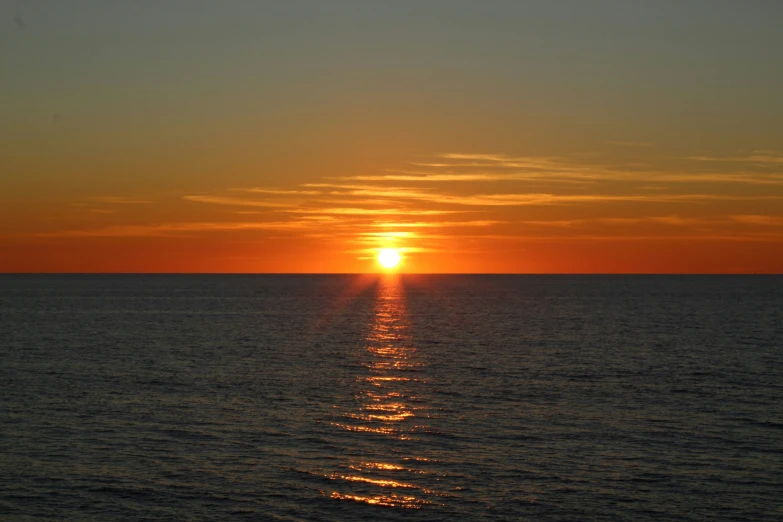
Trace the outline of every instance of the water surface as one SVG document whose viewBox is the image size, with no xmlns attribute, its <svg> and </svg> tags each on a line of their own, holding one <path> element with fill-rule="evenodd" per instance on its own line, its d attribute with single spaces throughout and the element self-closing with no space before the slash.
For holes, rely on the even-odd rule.
<svg viewBox="0 0 783 522">
<path fill-rule="evenodd" d="M 0 515 L 4 519 L 231 520 L 781 520 L 783 509 L 783 277 L 768 276 L 72 276 L 0 276 Z"/>
</svg>

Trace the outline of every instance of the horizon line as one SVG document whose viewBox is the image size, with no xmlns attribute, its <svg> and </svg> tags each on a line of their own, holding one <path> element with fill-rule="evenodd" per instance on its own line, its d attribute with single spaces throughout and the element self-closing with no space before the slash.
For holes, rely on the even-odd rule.
<svg viewBox="0 0 783 522">
<path fill-rule="evenodd" d="M 123 271 L 89 272 L 76 272 L 65 271 L 61 272 L 0 272 L 0 276 L 73 275 L 152 275 L 175 276 L 226 276 L 230 275 L 247 276 L 336 276 L 464 276 L 507 276 L 511 275 L 520 276 L 755 276 L 783 276 L 783 272 L 151 272 L 127 272 Z"/>
</svg>

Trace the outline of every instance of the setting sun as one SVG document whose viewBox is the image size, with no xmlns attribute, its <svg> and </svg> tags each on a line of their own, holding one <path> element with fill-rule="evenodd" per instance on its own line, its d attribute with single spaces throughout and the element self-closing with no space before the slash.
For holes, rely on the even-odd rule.
<svg viewBox="0 0 783 522">
<path fill-rule="evenodd" d="M 390 269 L 398 266 L 401 260 L 401 255 L 397 249 L 386 248 L 380 250 L 377 259 L 380 264 L 385 268 Z"/>
</svg>

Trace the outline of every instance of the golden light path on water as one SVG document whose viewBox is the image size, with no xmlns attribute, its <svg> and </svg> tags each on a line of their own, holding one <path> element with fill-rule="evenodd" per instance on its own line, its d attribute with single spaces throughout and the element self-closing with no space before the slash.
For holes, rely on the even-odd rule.
<svg viewBox="0 0 783 522">
<path fill-rule="evenodd" d="M 417 509 L 434 502 L 423 497 L 443 496 L 416 482 L 416 478 L 432 472 L 414 468 L 408 464 L 430 462 L 428 458 L 412 453 L 419 447 L 416 443 L 416 432 L 428 428 L 419 424 L 432 416 L 416 392 L 423 384 L 419 377 L 425 365 L 412 341 L 405 302 L 404 288 L 399 276 L 391 274 L 380 278 L 373 318 L 357 354 L 353 408 L 340 412 L 343 420 L 330 423 L 335 427 L 359 434 L 377 449 L 365 459 L 354 460 L 343 466 L 354 473 L 334 472 L 328 477 L 336 482 L 334 490 L 323 493 L 336 500 L 356 502 L 387 507 Z M 378 454 L 389 455 L 389 460 L 380 461 Z M 351 484 L 365 488 L 361 491 L 353 490 Z M 389 462 L 395 459 L 400 463 Z"/>
</svg>

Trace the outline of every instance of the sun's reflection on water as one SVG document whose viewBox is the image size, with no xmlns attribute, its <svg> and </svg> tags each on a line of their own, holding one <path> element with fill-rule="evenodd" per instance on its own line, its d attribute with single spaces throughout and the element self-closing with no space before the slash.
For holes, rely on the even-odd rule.
<svg viewBox="0 0 783 522">
<path fill-rule="evenodd" d="M 342 466 L 345 472 L 333 472 L 328 477 L 335 482 L 335 490 L 327 494 L 333 499 L 388 507 L 418 509 L 424 505 L 434 503 L 426 496 L 441 496 L 417 482 L 417 478 L 433 473 L 414 466 L 433 461 L 417 454 L 416 436 L 422 431 L 421 421 L 432 417 L 421 395 L 421 387 L 426 384 L 424 359 L 413 344 L 406 310 L 404 290 L 401 280 L 393 275 L 380 279 L 373 318 L 357 354 L 355 367 L 359 370 L 353 382 L 353 405 L 340 411 L 341 421 L 331 422 L 332 426 L 355 433 L 363 438 L 356 445 L 367 449 L 365 458 L 356 458 Z"/>
<path fill-rule="evenodd" d="M 420 508 L 422 501 L 413 496 L 389 495 L 364 496 L 358 495 L 342 494 L 335 491 L 331 493 L 331 498 L 339 500 L 347 500 L 367 503 L 367 504 L 391 507 L 397 507 L 401 508 L 416 509 Z"/>
</svg>

